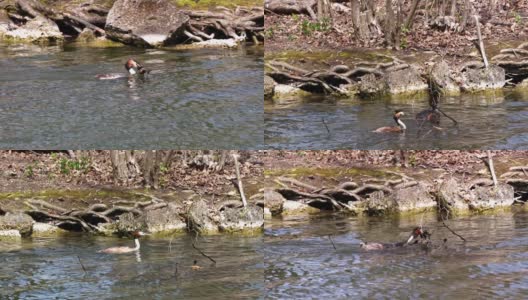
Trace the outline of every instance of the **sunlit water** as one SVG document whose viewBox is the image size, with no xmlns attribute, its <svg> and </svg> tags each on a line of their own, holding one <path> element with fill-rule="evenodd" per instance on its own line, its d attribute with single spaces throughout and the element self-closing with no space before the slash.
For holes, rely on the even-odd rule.
<svg viewBox="0 0 528 300">
<path fill-rule="evenodd" d="M 528 92 L 521 92 L 509 89 L 495 95 L 478 95 L 464 94 L 458 97 L 447 97 L 441 100 L 440 109 L 458 121 L 458 126 L 454 126 L 450 120 L 443 116 L 440 126 L 442 130 L 433 129 L 429 126 L 424 126 L 420 131 L 414 115 L 429 106 L 427 97 L 417 96 L 401 100 L 380 99 L 364 100 L 339 100 L 328 97 L 311 97 L 299 103 L 297 99 L 282 99 L 282 104 L 265 103 L 265 144 L 274 149 L 420 149 L 524 149 L 528 148 Z M 407 115 L 402 119 L 408 128 L 405 135 L 390 133 L 375 133 L 371 131 L 384 126 L 397 126 L 391 117 L 395 110 L 403 110 Z"/>
<path fill-rule="evenodd" d="M 128 47 L 102 48 L 78 47 L 68 44 L 63 47 L 45 47 L 14 45 L 10 46 L 0 45 L 0 148 L 74 149 L 143 148 L 201 148 L 252 149 L 262 145 L 263 47 L 247 47 L 235 50 L 219 49 L 189 50 L 153 49 L 148 50 Z M 153 72 L 145 80 L 127 77 L 124 63 L 130 57 L 136 59 Z M 96 74 L 120 73 L 123 77 L 112 80 L 97 80 Z"/>
<path fill-rule="evenodd" d="M 433 217 L 425 217 L 423 222 L 433 233 L 432 240 L 435 245 L 441 245 L 443 238 L 447 238 L 447 249 L 440 247 L 428 252 L 421 249 L 404 249 L 364 252 L 359 246 L 360 241 L 394 242 L 404 240 L 415 225 L 420 223 L 420 217 L 393 219 L 373 219 L 333 216 L 294 219 L 289 221 L 275 220 L 267 222 L 264 253 L 266 292 L 270 299 L 418 299 L 525 299 L 528 295 L 528 212 L 502 214 L 495 216 L 473 216 L 448 221 L 449 226 L 468 240 L 465 244 L 458 238 L 450 233 Z M 334 249 L 327 235 L 331 235 L 337 250 Z"/>
<path fill-rule="evenodd" d="M 262 237 L 247 237 L 219 236 L 199 238 L 197 246 L 217 262 L 215 265 L 192 248 L 191 239 L 187 236 L 175 237 L 171 239 L 143 238 L 139 254 L 109 254 L 97 253 L 98 250 L 113 246 L 133 246 L 133 242 L 126 239 L 76 236 L 60 238 L 39 238 L 18 243 L 0 242 L 0 299 L 232 299 L 236 298 L 255 299 L 263 298 L 264 285 L 263 280 Z M 195 258 L 202 269 L 194 271 L 191 267 Z M 86 274 L 79 262 L 79 258 L 86 269 Z"/>
</svg>

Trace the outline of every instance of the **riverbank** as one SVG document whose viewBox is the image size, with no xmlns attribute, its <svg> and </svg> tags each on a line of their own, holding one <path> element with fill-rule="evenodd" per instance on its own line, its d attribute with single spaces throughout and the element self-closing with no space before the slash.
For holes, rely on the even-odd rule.
<svg viewBox="0 0 528 300">
<path fill-rule="evenodd" d="M 122 234 L 139 229 L 160 235 L 166 235 L 190 231 L 202 234 L 234 233 L 249 234 L 259 234 L 263 226 L 262 195 L 259 191 L 261 184 L 261 170 L 256 159 L 242 152 L 240 159 L 240 175 L 248 204 L 244 207 L 238 186 L 234 163 L 226 161 L 221 168 L 212 155 L 195 152 L 185 160 L 183 156 L 192 154 L 187 152 L 170 154 L 179 162 L 164 163 L 160 167 L 155 190 L 145 189 L 145 174 L 128 174 L 126 180 L 115 179 L 119 170 L 112 166 L 111 154 L 107 151 L 78 151 L 70 153 L 62 152 L 3 151 L 1 163 L 3 172 L 0 177 L 0 234 L 4 238 L 17 239 L 28 236 L 53 235 L 66 231 L 81 231 L 104 235 Z M 143 156 L 136 156 L 139 169 L 145 169 Z"/>
<path fill-rule="evenodd" d="M 309 151 L 307 152 L 288 152 L 271 163 L 266 164 L 268 168 L 264 171 L 266 181 L 265 204 L 267 217 L 315 214 L 326 211 L 337 211 L 359 216 L 379 216 L 422 213 L 428 211 L 435 212 L 446 218 L 475 213 L 487 213 L 505 209 L 524 209 L 528 189 L 526 172 L 527 154 L 523 151 L 492 151 L 494 169 L 497 180 L 495 185 L 486 163 L 489 159 L 485 151 L 328 151 Z"/>
<path fill-rule="evenodd" d="M 9 43 L 26 42 L 40 44 L 59 44 L 69 40 L 102 44 L 106 44 L 108 40 L 129 45 L 146 48 L 163 47 L 173 45 L 193 43 L 193 48 L 223 47 L 232 48 L 246 42 L 260 44 L 263 40 L 264 13 L 259 1 L 244 0 L 231 2 L 226 8 L 223 1 L 204 1 L 200 3 L 189 1 L 144 1 L 140 3 L 126 0 L 108 1 L 97 1 L 86 3 L 75 1 L 56 1 L 44 3 L 32 0 L 14 0 L 4 2 L 0 7 L 0 39 Z"/>
</svg>

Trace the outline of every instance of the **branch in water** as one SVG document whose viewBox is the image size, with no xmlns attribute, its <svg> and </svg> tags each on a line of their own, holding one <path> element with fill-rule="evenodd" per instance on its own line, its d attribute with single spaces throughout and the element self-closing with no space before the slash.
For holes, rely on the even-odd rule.
<svg viewBox="0 0 528 300">
<path fill-rule="evenodd" d="M 324 118 L 322 118 L 322 122 L 324 125 L 328 133 L 329 136 L 331 133 L 327 124 Z"/>
<path fill-rule="evenodd" d="M 441 215 L 443 225 L 453 234 L 455 235 L 465 242 L 466 242 L 466 239 L 462 236 L 457 233 L 448 226 L 447 225 L 445 222 L 445 221 L 444 217 L 442 213 L 440 213 L 440 217 Z"/>
<path fill-rule="evenodd" d="M 337 249 L 332 239 L 331 235 L 328 235 L 328 237 L 330 241 L 332 244 L 333 248 L 337 251 Z"/>
<path fill-rule="evenodd" d="M 213 262 L 215 265 L 216 263 L 216 261 L 212 258 L 206 254 L 200 249 L 195 245 L 196 240 L 195 239 L 192 243 L 192 247 L 196 250 L 203 256 L 207 258 Z"/>
</svg>

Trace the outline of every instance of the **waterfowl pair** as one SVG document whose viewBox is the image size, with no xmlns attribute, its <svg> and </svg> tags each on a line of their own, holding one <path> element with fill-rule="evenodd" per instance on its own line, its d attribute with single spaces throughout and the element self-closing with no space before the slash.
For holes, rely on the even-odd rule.
<svg viewBox="0 0 528 300">
<path fill-rule="evenodd" d="M 420 227 L 416 227 L 411 233 L 409 237 L 406 241 L 395 243 L 387 243 L 365 242 L 360 244 L 360 248 L 361 248 L 367 251 L 372 251 L 388 249 L 392 248 L 405 247 L 403 246 L 414 244 L 419 242 L 418 238 L 421 238 L 423 240 L 428 240 L 431 235 L 427 230 L 424 230 Z"/>
</svg>

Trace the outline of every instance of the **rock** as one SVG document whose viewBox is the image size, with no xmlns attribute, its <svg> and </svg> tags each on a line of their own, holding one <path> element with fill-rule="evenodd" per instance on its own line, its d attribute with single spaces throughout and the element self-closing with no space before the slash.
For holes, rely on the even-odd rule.
<svg viewBox="0 0 528 300">
<path fill-rule="evenodd" d="M 282 84 L 276 84 L 273 90 L 273 98 L 276 100 L 280 98 L 285 96 L 296 97 L 308 96 L 312 94 L 299 88 L 288 85 Z"/>
<path fill-rule="evenodd" d="M 96 38 L 94 31 L 88 28 L 84 28 L 80 34 L 77 37 L 76 41 L 81 42 L 91 42 L 95 40 Z"/>
<path fill-rule="evenodd" d="M 11 240 L 20 240 L 22 236 L 21 235 L 19 231 L 17 230 L 11 229 L 13 230 L 0 230 L 0 241 Z"/>
<path fill-rule="evenodd" d="M 37 222 L 33 224 L 32 232 L 32 236 L 38 236 L 36 237 L 55 235 L 62 233 L 65 233 L 66 231 L 54 225 L 49 224 L 45 223 Z"/>
<path fill-rule="evenodd" d="M 412 66 L 407 68 L 399 70 L 393 71 L 389 71 L 384 75 L 387 88 L 388 92 L 392 94 L 409 93 L 413 93 L 421 91 L 428 91 L 428 85 L 424 81 L 417 70 Z"/>
<path fill-rule="evenodd" d="M 366 201 L 364 208 L 365 212 L 370 216 L 380 216 L 392 213 L 397 205 L 395 202 L 394 198 L 390 197 L 386 197 L 383 191 L 375 191 L 369 195 L 369 197 Z"/>
<path fill-rule="evenodd" d="M 264 224 L 264 217 L 263 210 L 261 207 L 254 205 L 249 205 L 246 207 L 236 208 L 232 208 L 228 207 L 220 212 L 220 223 L 219 228 L 224 231 L 232 232 L 261 230 Z"/>
<path fill-rule="evenodd" d="M 437 207 L 437 203 L 430 194 L 427 187 L 424 183 L 419 183 L 417 185 L 401 189 L 396 189 L 392 195 L 394 202 L 394 207 L 396 211 L 401 212 L 405 212 L 409 211 L 418 212 L 434 209 Z"/>
<path fill-rule="evenodd" d="M 117 232 L 122 233 L 126 233 L 137 230 L 146 231 L 146 224 L 144 216 L 141 216 L 137 217 L 131 212 L 127 213 L 124 213 L 119 216 L 116 228 Z"/>
<path fill-rule="evenodd" d="M 269 208 L 267 207 L 265 207 L 264 210 L 264 218 L 266 219 L 270 219 L 272 218 L 272 214 Z"/>
<path fill-rule="evenodd" d="M 271 214 L 280 214 L 283 208 L 283 204 L 286 200 L 282 195 L 271 188 L 265 188 L 264 191 L 264 204 L 266 208 L 268 208 Z"/>
<path fill-rule="evenodd" d="M 218 232 L 218 227 L 212 217 L 207 204 L 204 200 L 200 200 L 193 202 L 189 209 L 188 214 L 188 225 L 191 230 L 196 231 L 200 233 L 214 233 Z"/>
<path fill-rule="evenodd" d="M 37 16 L 37 17 L 29 21 L 25 24 L 13 30 L 8 31 L 4 33 L 4 39 L 16 41 L 20 41 L 43 44 L 62 42 L 64 38 L 57 25 L 52 21 L 46 18 L 41 16 Z"/>
<path fill-rule="evenodd" d="M 468 68 L 461 74 L 462 78 L 462 90 L 469 91 L 471 92 L 489 89 L 497 89 L 502 88 L 505 84 L 505 70 L 498 66 L 494 65 L 490 65 L 488 69 L 484 68 Z"/>
<path fill-rule="evenodd" d="M 506 207 L 510 207 L 514 202 L 514 189 L 511 185 L 499 182 L 497 186 L 476 186 L 474 190 L 470 194 L 470 199 L 469 208 L 473 210 L 482 210 L 496 208 Z"/>
<path fill-rule="evenodd" d="M 182 34 L 190 18 L 178 9 L 170 0 L 117 0 L 112 7 L 108 14 L 105 29 L 107 36 L 111 39 L 119 41 L 126 44 L 130 44 L 145 47 L 153 47 L 167 45 L 176 43 L 181 40 L 187 38 Z"/>
<path fill-rule="evenodd" d="M 365 97 L 373 96 L 378 94 L 382 94 L 386 92 L 386 86 L 382 79 L 378 77 L 377 77 L 373 74 L 368 74 L 361 77 L 360 76 L 359 92 L 360 96 Z"/>
<path fill-rule="evenodd" d="M 145 217 L 146 226 L 148 232 L 154 233 L 158 233 L 162 232 L 164 233 L 181 232 L 186 230 L 187 224 L 181 219 L 178 206 L 172 203 L 170 203 L 167 207 L 154 210 L 150 210 L 146 212 Z"/>
<path fill-rule="evenodd" d="M 270 99 L 273 97 L 275 84 L 276 84 L 274 80 L 269 76 L 265 75 L 264 78 L 264 98 L 266 99 Z"/>
<path fill-rule="evenodd" d="M 303 203 L 295 201 L 287 200 L 286 199 L 283 203 L 282 208 L 282 215 L 300 215 L 311 214 L 320 212 L 320 210 Z"/>
<path fill-rule="evenodd" d="M 7 14 L 7 11 L 3 9 L 0 9 L 0 37 L 2 37 L 7 31 L 12 30 L 16 28 L 16 25 L 12 23 L 10 19 Z"/>
<path fill-rule="evenodd" d="M 452 177 L 441 184 L 438 190 L 437 199 L 439 208 L 448 210 L 452 215 L 456 214 L 468 209 L 468 205 L 464 199 L 459 195 L 460 187 L 456 179 Z"/>
<path fill-rule="evenodd" d="M 443 94 L 450 95 L 458 95 L 460 92 L 460 88 L 452 78 L 452 71 L 449 67 L 446 61 L 442 60 L 434 65 L 431 72 L 431 79 L 433 83 L 437 86 L 442 89 Z"/>
<path fill-rule="evenodd" d="M 32 231 L 32 227 L 34 220 L 30 216 L 26 214 L 21 212 L 15 213 L 7 213 L 3 216 L 0 216 L 0 230 L 4 231 L 7 230 L 14 230 L 18 231 L 21 236 L 30 236 Z"/>
</svg>

